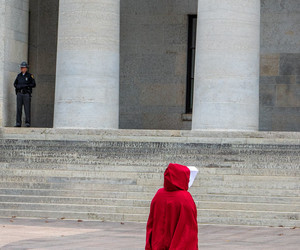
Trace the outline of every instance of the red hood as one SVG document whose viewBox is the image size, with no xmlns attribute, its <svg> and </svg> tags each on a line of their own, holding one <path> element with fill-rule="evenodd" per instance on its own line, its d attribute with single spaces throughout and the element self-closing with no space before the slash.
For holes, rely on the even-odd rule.
<svg viewBox="0 0 300 250">
<path fill-rule="evenodd" d="M 190 171 L 188 167 L 179 164 L 171 163 L 170 163 L 164 174 L 164 189 L 168 191 L 172 191 L 183 190 L 187 191 L 188 190 L 188 186 L 190 175 Z"/>
</svg>

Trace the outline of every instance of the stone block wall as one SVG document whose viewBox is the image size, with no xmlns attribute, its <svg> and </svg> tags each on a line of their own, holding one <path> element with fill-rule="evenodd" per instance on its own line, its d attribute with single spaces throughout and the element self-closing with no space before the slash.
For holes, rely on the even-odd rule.
<svg viewBox="0 0 300 250">
<path fill-rule="evenodd" d="M 4 126 L 4 113 L 5 109 L 4 104 L 4 62 L 4 44 L 5 24 L 5 6 L 3 3 L 0 7 L 0 38 L 1 36 L 0 43 L 0 126 Z"/>
<path fill-rule="evenodd" d="M 57 34 L 58 18 L 58 10 L 59 0 L 30 0 L 30 25 L 29 56 L 30 72 L 34 74 L 36 79 L 37 85 L 33 92 L 32 105 L 32 126 L 37 127 L 53 127 L 54 103 L 55 84 L 56 66 Z"/>
<path fill-rule="evenodd" d="M 262 0 L 261 5 L 261 66 L 260 89 L 260 130 L 273 131 L 300 131 L 300 24 L 300 1 L 296 0 L 286 0 L 282 1 L 276 0 Z"/>
<path fill-rule="evenodd" d="M 171 1 L 165 0 L 121 0 L 121 41 L 120 112 L 120 128 L 142 129 L 190 129 L 190 123 L 182 122 L 182 115 L 185 111 L 187 49 L 188 27 L 188 14 L 197 14 L 197 0 L 175 0 Z"/>
</svg>

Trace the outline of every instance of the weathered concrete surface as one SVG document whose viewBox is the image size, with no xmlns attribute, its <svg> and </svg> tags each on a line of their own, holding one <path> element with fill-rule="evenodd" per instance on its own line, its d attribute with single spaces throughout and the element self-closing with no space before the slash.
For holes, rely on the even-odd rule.
<svg viewBox="0 0 300 250">
<path fill-rule="evenodd" d="M 144 249 L 145 241 L 145 223 L 124 223 L 126 224 L 115 223 L 91 222 L 87 221 L 79 222 L 75 221 L 53 220 L 26 220 L 17 218 L 15 219 L 0 219 L 0 248 L 4 250 L 25 248 L 30 249 L 112 249 L 132 250 Z M 298 249 L 300 242 L 300 229 L 284 228 L 260 227 L 225 226 L 199 225 L 199 232 L 198 236 L 199 242 L 199 249 L 216 250 L 230 249 L 243 250 L 252 250 L 256 249 L 267 250 L 293 250 Z"/>
<path fill-rule="evenodd" d="M 24 0 L 6 1 L 2 0 L 0 3 L 0 13 L 1 17 L 0 24 L 0 126 L 13 126 L 15 123 L 16 98 L 13 84 L 16 77 L 19 72 L 19 64 L 23 61 L 27 61 L 28 43 L 28 30 L 29 0 Z"/>
<path fill-rule="evenodd" d="M 120 54 L 119 50 L 120 44 L 120 0 L 110 0 L 88 1 L 79 2 L 77 1 L 61 0 L 59 3 L 59 16 L 58 35 L 55 96 L 54 123 L 54 127 L 59 128 L 98 128 L 115 129 L 119 127 L 119 62 Z"/>
<path fill-rule="evenodd" d="M 198 14 L 196 52 L 195 81 L 192 129 L 206 129 L 210 130 L 214 129 L 235 130 L 258 130 L 259 108 L 259 66 L 260 44 L 260 0 L 247 1 L 241 0 L 214 1 L 204 0 L 198 0 Z"/>
</svg>

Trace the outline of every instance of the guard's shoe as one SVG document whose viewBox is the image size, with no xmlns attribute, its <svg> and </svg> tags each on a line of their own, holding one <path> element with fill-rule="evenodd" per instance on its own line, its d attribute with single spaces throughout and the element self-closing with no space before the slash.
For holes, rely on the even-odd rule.
<svg viewBox="0 0 300 250">
<path fill-rule="evenodd" d="M 17 124 L 13 127 L 21 127 L 21 125 Z"/>
<path fill-rule="evenodd" d="M 30 127 L 30 124 L 28 123 L 25 124 L 26 127 Z"/>
</svg>

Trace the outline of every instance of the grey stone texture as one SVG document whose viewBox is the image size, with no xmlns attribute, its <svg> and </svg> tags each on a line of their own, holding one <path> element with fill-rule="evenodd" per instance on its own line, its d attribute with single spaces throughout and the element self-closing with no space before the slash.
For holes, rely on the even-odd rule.
<svg viewBox="0 0 300 250">
<path fill-rule="evenodd" d="M 119 125 L 119 78 L 120 44 L 120 0 L 74 1 L 67 1 L 59 0 L 59 16 L 58 33 L 55 98 L 54 121 L 54 127 L 59 128 L 103 128 L 117 129 Z"/>
<path fill-rule="evenodd" d="M 28 26 L 29 4 L 29 0 L 13 0 L 15 1 L 2 0 L 0 3 L 0 76 L 0 126 L 11 126 L 15 125 L 16 96 L 13 84 L 16 77 L 19 72 L 19 64 L 23 61 L 27 61 L 28 43 Z"/>
<path fill-rule="evenodd" d="M 260 130 L 283 131 L 300 131 L 300 87 L 299 83 L 300 67 L 300 17 L 299 13 L 300 9 L 300 2 L 297 0 L 286 0 L 282 1 L 272 0 L 261 0 L 261 66 L 260 89 Z"/>
<path fill-rule="evenodd" d="M 221 130 L 258 130 L 259 121 L 259 71 L 260 49 L 260 0 L 245 1 L 243 0 L 209 1 L 205 0 L 198 0 L 198 7 L 195 74 L 193 109 L 192 129 Z"/>
<path fill-rule="evenodd" d="M 143 129 L 190 129 L 192 123 L 182 121 L 182 115 L 185 111 L 186 73 L 187 47 L 187 40 L 188 36 L 187 31 L 188 14 L 197 14 L 197 1 L 192 0 L 186 1 L 179 1 L 157 0 L 153 1 L 137 0 L 121 0 L 121 57 L 120 96 L 120 128 Z"/>
<path fill-rule="evenodd" d="M 139 0 L 121 0 L 121 14 L 120 101 L 120 120 L 119 127 L 126 129 L 191 129 L 191 119 L 184 119 L 186 83 L 187 31 L 187 14 L 197 14 L 197 0 L 157 0 L 153 1 Z M 299 0 L 261 0 L 261 66 L 260 89 L 260 130 L 281 131 L 300 131 L 299 101 L 300 75 L 299 13 L 300 5 Z M 30 0 L 30 26 L 29 55 L 30 71 L 36 76 L 37 86 L 33 93 L 32 112 L 32 125 L 36 127 L 52 127 L 53 123 L 56 61 L 56 50 L 58 15 L 58 0 Z M 15 121 L 15 98 L 12 83 L 18 70 L 18 64 L 23 60 L 27 60 L 27 33 L 19 30 L 26 30 L 27 24 L 28 6 L 25 13 L 21 11 L 28 1 L 19 1 L 4 1 L 8 6 L 9 11 L 4 15 L 4 8 L 1 8 L 0 36 L 6 37 L 0 43 L 0 118 L 2 126 L 12 126 Z M 12 29 L 8 32 L 5 25 L 11 22 Z M 10 20 L 11 13 L 16 13 L 17 19 Z M 17 9 L 11 8 L 14 4 L 19 4 Z"/>
<path fill-rule="evenodd" d="M 35 77 L 38 86 L 34 89 L 32 101 L 32 126 L 39 127 L 53 127 L 54 105 L 55 82 L 56 70 L 57 31 L 58 21 L 58 8 L 59 0 L 43 1 L 45 0 L 30 0 L 30 20 L 29 55 L 30 71 Z"/>
<path fill-rule="evenodd" d="M 300 137 L 299 133 L 242 132 L 224 133 L 220 132 L 133 130 L 85 130 L 29 129 L 8 128 L 0 130 L 0 208 L 2 217 L 16 216 L 21 217 L 81 219 L 87 220 L 147 222 L 150 202 L 155 193 L 163 184 L 163 172 L 170 162 L 196 166 L 199 170 L 199 174 L 190 190 L 198 209 L 198 222 L 206 224 L 219 224 L 300 227 L 300 194 L 299 183 Z"/>
</svg>

